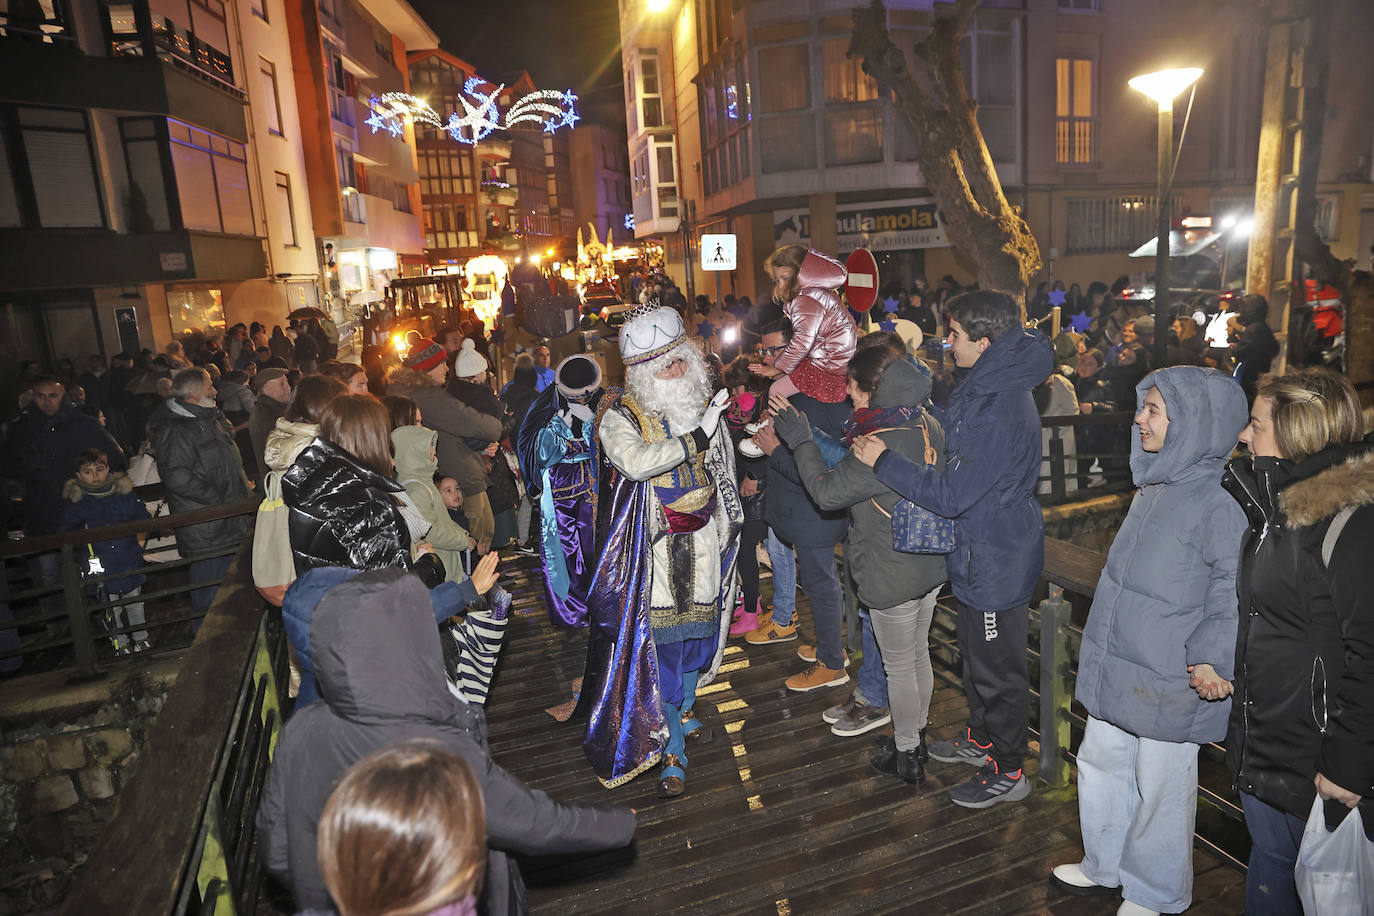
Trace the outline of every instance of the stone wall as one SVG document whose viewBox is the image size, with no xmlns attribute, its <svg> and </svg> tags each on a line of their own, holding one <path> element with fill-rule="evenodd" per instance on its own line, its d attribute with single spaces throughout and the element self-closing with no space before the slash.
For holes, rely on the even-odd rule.
<svg viewBox="0 0 1374 916">
<path fill-rule="evenodd" d="M 1130 506 L 1135 491 L 1129 491 L 1094 497 L 1079 501 L 1042 509 L 1047 537 L 1063 540 L 1082 547 L 1106 553 Z"/>
<path fill-rule="evenodd" d="M 69 672 L 55 672 L 5 682 L 0 701 L 0 915 L 46 912 L 65 898 L 73 875 L 113 813 L 121 784 L 135 766 L 146 732 L 156 718 L 182 660 L 178 657 L 155 660 L 144 669 L 119 671 L 94 682 L 66 684 Z"/>
</svg>

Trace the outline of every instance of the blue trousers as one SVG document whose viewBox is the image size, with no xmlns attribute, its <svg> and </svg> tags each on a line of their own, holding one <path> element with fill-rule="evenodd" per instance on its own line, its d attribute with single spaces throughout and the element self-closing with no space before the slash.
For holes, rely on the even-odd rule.
<svg viewBox="0 0 1374 916">
<path fill-rule="evenodd" d="M 1302 908 L 1296 889 L 1295 870 L 1298 852 L 1306 825 L 1305 820 L 1280 810 L 1242 791 L 1240 795 L 1247 829 L 1252 839 L 1252 848 L 1248 863 L 1244 913 L 1248 916 L 1301 916 Z"/>
</svg>

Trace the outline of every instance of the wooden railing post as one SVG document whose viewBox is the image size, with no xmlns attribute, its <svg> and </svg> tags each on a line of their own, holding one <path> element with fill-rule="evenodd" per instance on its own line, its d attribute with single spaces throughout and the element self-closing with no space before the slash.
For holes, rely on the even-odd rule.
<svg viewBox="0 0 1374 916">
<path fill-rule="evenodd" d="M 60 547 L 60 572 L 62 587 L 62 595 L 72 638 L 78 678 L 86 679 L 98 677 L 101 673 L 97 662 L 89 612 L 85 604 L 80 572 L 76 564 L 74 545 L 67 543 Z"/>
<path fill-rule="evenodd" d="M 1064 443 L 1060 433 L 1064 427 L 1057 426 L 1052 428 L 1051 437 L 1049 443 L 1049 456 L 1051 483 L 1051 495 L 1054 500 L 1060 501 L 1066 498 L 1066 475 Z"/>
<path fill-rule="evenodd" d="M 1040 603 L 1040 778 L 1051 787 L 1064 787 L 1069 783 L 1069 765 L 1063 754 L 1070 744 L 1070 709 L 1072 701 L 1072 654 L 1068 628 L 1072 608 L 1063 598 L 1063 588 L 1051 583 L 1048 597 Z"/>
</svg>

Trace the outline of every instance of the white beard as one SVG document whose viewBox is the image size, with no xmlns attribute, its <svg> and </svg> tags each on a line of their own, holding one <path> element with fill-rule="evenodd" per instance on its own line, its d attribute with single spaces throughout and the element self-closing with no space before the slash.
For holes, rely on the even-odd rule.
<svg viewBox="0 0 1374 916">
<path fill-rule="evenodd" d="M 671 434 L 675 436 L 685 435 L 698 426 L 712 392 L 706 363 L 696 347 L 688 342 L 650 361 L 626 368 L 626 386 L 629 392 L 649 414 L 666 420 Z M 663 379 L 656 377 L 655 373 L 663 370 L 677 357 L 687 362 L 687 369 L 681 377 L 674 379 Z"/>
</svg>

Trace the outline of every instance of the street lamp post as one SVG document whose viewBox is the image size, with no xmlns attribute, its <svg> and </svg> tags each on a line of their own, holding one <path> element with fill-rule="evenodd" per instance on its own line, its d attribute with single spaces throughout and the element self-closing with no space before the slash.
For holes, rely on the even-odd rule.
<svg viewBox="0 0 1374 916">
<path fill-rule="evenodd" d="M 1170 201 L 1173 165 L 1173 100 L 1200 77 L 1203 71 L 1199 67 L 1156 71 L 1128 80 L 1128 86 L 1146 95 L 1156 102 L 1158 109 L 1157 176 L 1157 200 L 1158 208 L 1155 279 L 1155 334 L 1152 354 L 1155 367 L 1163 366 L 1166 354 L 1169 302 L 1169 241 L 1172 218 Z"/>
</svg>

